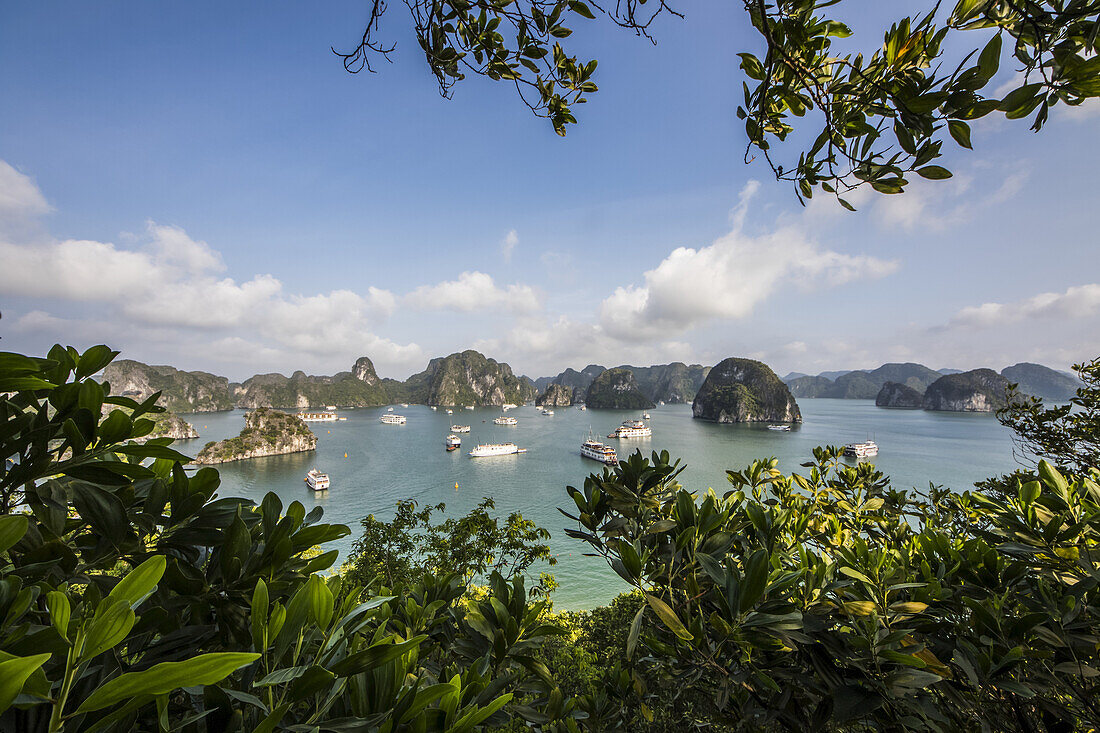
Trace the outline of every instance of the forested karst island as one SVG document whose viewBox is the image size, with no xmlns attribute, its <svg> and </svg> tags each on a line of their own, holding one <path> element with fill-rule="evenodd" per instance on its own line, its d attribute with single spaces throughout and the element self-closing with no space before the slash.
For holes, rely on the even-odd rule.
<svg viewBox="0 0 1100 733">
<path fill-rule="evenodd" d="M 604 371 L 592 381 L 585 394 L 585 403 L 588 407 L 598 409 L 647 409 L 655 406 L 654 402 L 641 391 L 632 371 L 625 368 L 612 368 Z"/>
<path fill-rule="evenodd" d="M 767 422 L 793 423 L 803 421 L 796 401 L 789 389 L 767 365 L 755 360 L 732 357 L 721 362 L 711 370 L 692 404 L 693 417 L 720 423 Z"/>
<path fill-rule="evenodd" d="M 215 464 L 251 458 L 286 454 L 314 450 L 317 444 L 317 437 L 298 416 L 264 407 L 251 411 L 245 415 L 245 426 L 238 436 L 221 441 L 208 443 L 199 453 L 194 462 L 200 464 Z"/>
</svg>

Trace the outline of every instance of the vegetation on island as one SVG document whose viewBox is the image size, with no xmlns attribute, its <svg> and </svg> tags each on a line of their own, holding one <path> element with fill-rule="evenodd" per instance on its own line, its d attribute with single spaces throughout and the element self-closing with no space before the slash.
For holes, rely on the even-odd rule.
<svg viewBox="0 0 1100 733">
<path fill-rule="evenodd" d="M 238 436 L 220 441 L 207 443 L 196 457 L 195 462 L 201 464 L 214 464 L 250 458 L 306 451 L 316 449 L 317 437 L 298 416 L 267 408 L 259 408 L 245 415 L 245 426 Z"/>
<path fill-rule="evenodd" d="M 883 386 L 875 398 L 876 406 L 899 409 L 920 409 L 923 405 L 923 393 L 907 385 L 888 381 Z"/>
<path fill-rule="evenodd" d="M 260 502 L 217 495 L 218 472 L 206 467 L 190 475 L 168 439 L 134 442 L 150 433 L 158 401 L 112 396 L 92 377 L 116 355 L 105 346 L 78 352 L 56 346 L 44 359 L 0 353 L 0 451 L 0 728 L 24 731 L 239 730 L 517 731 L 826 730 L 1089 730 L 1100 721 L 1100 675 L 1095 664 L 1100 626 L 1100 422 L 1100 360 L 1079 367 L 1084 383 L 1071 410 L 1015 399 L 1000 415 L 1036 462 L 967 491 L 898 489 L 870 463 L 846 464 L 837 448 L 818 448 L 800 473 L 784 474 L 770 458 L 730 472 L 727 491 L 692 492 L 678 482 L 683 468 L 666 453 L 633 456 L 567 490 L 574 536 L 633 588 L 606 607 L 578 613 L 553 612 L 553 579 L 527 577 L 550 560 L 545 532 L 516 513 L 501 519 L 489 499 L 465 516 L 433 521 L 442 508 L 402 502 L 392 522 L 367 517 L 350 564 L 327 576 L 337 553 L 317 548 L 350 532 L 269 493 Z"/>
<path fill-rule="evenodd" d="M 103 380 L 110 385 L 115 393 L 129 396 L 140 402 L 155 393 L 161 393 L 163 407 L 172 412 L 218 411 L 232 409 L 235 405 L 228 378 L 200 371 L 183 371 L 170 366 L 147 365 L 136 361 L 124 359 L 108 365 L 103 372 Z"/>
<path fill-rule="evenodd" d="M 994 412 L 1007 406 L 1009 381 L 991 369 L 976 369 L 969 371 L 943 376 L 925 390 L 923 401 L 924 409 L 938 411 Z"/>
<path fill-rule="evenodd" d="M 754 422 L 801 422 L 802 418 L 797 403 L 788 388 L 768 366 L 755 360 L 732 357 L 724 360 L 710 370 L 706 380 L 696 396 L 692 406 L 694 418 L 723 423 Z"/>
<path fill-rule="evenodd" d="M 535 406 L 554 407 L 565 407 L 573 405 L 575 400 L 576 394 L 574 388 L 562 384 L 552 383 L 547 387 L 545 391 L 536 398 Z"/>
<path fill-rule="evenodd" d="M 584 400 L 587 407 L 598 409 L 629 409 L 633 410 L 654 408 L 654 402 L 642 393 L 632 371 L 625 368 L 614 368 L 606 370 L 597 376 L 588 387 Z"/>
</svg>

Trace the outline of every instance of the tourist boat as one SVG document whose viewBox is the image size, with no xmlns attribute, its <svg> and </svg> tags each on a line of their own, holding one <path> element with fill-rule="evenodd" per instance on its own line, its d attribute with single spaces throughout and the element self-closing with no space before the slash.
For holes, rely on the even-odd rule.
<svg viewBox="0 0 1100 733">
<path fill-rule="evenodd" d="M 788 432 L 792 429 L 790 425 L 768 425 L 766 428 L 773 431 Z"/>
<path fill-rule="evenodd" d="M 581 404 L 578 409 L 582 411 L 586 411 L 587 409 L 587 408 L 585 404 Z"/>
<path fill-rule="evenodd" d="M 386 424 L 404 424 L 408 421 L 405 416 L 394 414 L 385 414 L 379 419 Z"/>
<path fill-rule="evenodd" d="M 387 408 L 387 412 L 393 412 L 394 410 L 394 406 L 393 408 L 392 406 Z"/>
<path fill-rule="evenodd" d="M 404 408 L 408 408 L 410 404 L 406 403 L 401 403 L 401 405 L 400 406 Z"/>
<path fill-rule="evenodd" d="M 315 468 L 307 472 L 305 480 L 310 489 L 316 491 L 327 490 L 331 484 L 328 475 Z"/>
<path fill-rule="evenodd" d="M 471 410 L 471 411 L 475 409 L 474 406 L 468 405 L 464 407 L 467 410 Z"/>
<path fill-rule="evenodd" d="M 325 410 L 332 411 L 336 411 L 337 407 L 334 405 L 327 405 Z"/>
<path fill-rule="evenodd" d="M 468 453 L 471 458 L 488 457 L 525 453 L 527 449 L 519 448 L 515 443 L 504 443 L 502 444 L 479 444 Z"/>
<path fill-rule="evenodd" d="M 649 420 L 651 419 L 651 415 L 647 412 L 643 414 L 643 419 L 645 420 Z"/>
<path fill-rule="evenodd" d="M 513 409 L 514 409 L 518 406 L 510 403 L 506 403 L 502 405 L 502 411 L 507 411 Z"/>
<path fill-rule="evenodd" d="M 303 422 L 329 422 L 338 420 L 338 415 L 334 412 L 301 412 L 296 414 Z"/>
<path fill-rule="evenodd" d="M 453 414 L 453 410 L 451 409 L 447 409 L 445 413 L 449 415 Z"/>
<path fill-rule="evenodd" d="M 471 426 L 467 425 L 451 425 L 451 431 L 454 433 L 467 433 L 471 432 Z"/>
<path fill-rule="evenodd" d="M 598 461 L 607 465 L 617 465 L 618 461 L 615 448 L 600 442 L 590 433 L 581 445 L 580 456 Z"/>
<path fill-rule="evenodd" d="M 436 411 L 437 409 L 437 407 L 436 406 L 432 406 L 429 408 L 433 411 Z"/>
<path fill-rule="evenodd" d="M 498 425 L 509 426 L 514 426 L 518 424 L 518 420 L 513 417 L 500 416 L 500 417 L 495 418 L 493 422 Z"/>
<path fill-rule="evenodd" d="M 549 416 L 553 416 L 554 415 L 554 411 L 550 409 L 546 408 L 544 408 L 541 412 L 541 414 Z"/>
<path fill-rule="evenodd" d="M 627 420 L 607 437 L 610 438 L 643 438 L 652 436 L 652 430 L 641 420 Z"/>
<path fill-rule="evenodd" d="M 456 435 L 453 434 L 446 436 L 445 441 L 446 450 L 451 451 L 455 450 L 461 446 L 461 438 Z"/>
<path fill-rule="evenodd" d="M 868 441 L 853 443 L 845 445 L 843 451 L 845 456 L 859 458 L 875 456 L 878 454 L 878 446 L 874 441 L 868 440 Z"/>
</svg>

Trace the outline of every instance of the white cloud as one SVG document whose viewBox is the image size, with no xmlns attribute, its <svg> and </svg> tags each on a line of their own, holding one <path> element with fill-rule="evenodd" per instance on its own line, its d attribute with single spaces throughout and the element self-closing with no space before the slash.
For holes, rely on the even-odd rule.
<svg viewBox="0 0 1100 733">
<path fill-rule="evenodd" d="M 1088 317 L 1100 311 L 1100 284 L 1093 283 L 1069 288 L 1063 293 L 1042 293 L 1023 300 L 1007 303 L 990 302 L 961 309 L 948 323 L 946 327 L 984 328 L 1007 325 L 1030 319 L 1050 318 L 1069 319 Z"/>
<path fill-rule="evenodd" d="M 1003 176 L 990 194 L 977 196 L 972 192 L 974 181 L 973 175 L 957 173 L 948 181 L 930 181 L 918 178 L 910 182 L 903 194 L 879 196 L 873 205 L 872 214 L 879 225 L 885 228 L 920 229 L 943 231 L 967 222 L 980 214 L 980 209 L 1005 203 L 1019 193 L 1027 179 L 1027 173 L 1018 171 Z M 984 184 L 999 175 L 989 170 L 982 172 Z"/>
<path fill-rule="evenodd" d="M 0 160 L 0 222 L 15 220 L 39 216 L 50 211 L 50 206 L 32 179 L 18 171 L 5 161 Z"/>
<path fill-rule="evenodd" d="M 748 203 L 758 186 L 754 180 L 746 186 L 732 215 L 733 231 L 700 249 L 685 247 L 676 248 L 655 268 L 644 273 L 645 284 L 618 287 L 600 306 L 600 322 L 607 333 L 619 339 L 654 338 L 692 328 L 712 319 L 740 319 L 783 286 L 806 289 L 818 286 L 838 286 L 858 279 L 883 277 L 897 270 L 898 263 L 864 255 L 850 255 L 823 248 L 810 238 L 800 223 L 781 224 L 768 233 L 755 236 L 744 233 L 744 220 Z"/>
<path fill-rule="evenodd" d="M 9 298 L 22 297 L 67 303 L 65 313 L 80 315 L 77 319 L 62 318 L 38 306 L 15 318 L 13 329 L 16 333 L 101 338 L 117 344 L 159 342 L 257 366 L 263 354 L 282 354 L 283 363 L 305 364 L 348 363 L 365 353 L 384 366 L 407 368 L 424 357 L 417 344 L 398 344 L 374 334 L 372 329 L 396 310 L 398 298 L 390 291 L 369 286 L 363 294 L 344 289 L 314 294 L 287 293 L 282 282 L 270 274 L 258 274 L 242 282 L 223 275 L 226 267 L 221 254 L 205 242 L 193 239 L 183 228 L 148 222 L 145 235 L 126 247 L 100 241 L 0 234 L 0 291 Z M 49 209 L 42 195 L 30 180 L 0 160 L 0 232 L 15 231 L 10 224 L 33 219 Z"/>
<path fill-rule="evenodd" d="M 418 310 L 434 310 L 468 312 L 493 310 L 515 313 L 526 313 L 538 310 L 541 306 L 539 297 L 535 290 L 529 286 L 518 284 L 498 287 L 490 275 L 477 271 L 460 273 L 457 279 L 419 287 L 406 295 L 403 301 Z"/>
<path fill-rule="evenodd" d="M 502 255 L 506 261 L 510 261 L 515 248 L 519 242 L 518 232 L 514 229 L 511 229 L 504 238 L 501 243 L 501 251 Z"/>
</svg>

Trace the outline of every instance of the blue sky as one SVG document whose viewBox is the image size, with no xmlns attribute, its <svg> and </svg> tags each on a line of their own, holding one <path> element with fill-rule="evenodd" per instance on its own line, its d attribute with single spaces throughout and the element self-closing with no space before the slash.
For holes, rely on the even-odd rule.
<svg viewBox="0 0 1100 733">
<path fill-rule="evenodd" d="M 392 3 L 384 31 L 399 44 L 394 64 L 378 63 L 378 74 L 347 75 L 328 47 L 349 47 L 360 32 L 364 3 L 267 3 L 263 9 L 214 3 L 71 3 L 0 5 L 0 347 L 42 353 L 51 343 L 110 343 L 131 358 L 241 377 L 264 371 L 332 373 L 365 353 L 389 376 L 404 377 L 434 356 L 474 346 L 534 377 L 589 363 L 661 363 L 676 359 L 712 363 L 731 355 L 762 357 L 779 372 L 871 367 L 894 359 L 965 368 L 1033 360 L 1059 367 L 1100 354 L 1100 261 L 1093 232 L 1096 108 L 1057 113 L 1039 136 L 1022 124 L 990 119 L 974 127 L 975 152 L 950 152 L 951 182 L 917 185 L 901 197 L 862 196 L 856 215 L 820 200 L 806 209 L 760 165 L 743 165 L 744 133 L 734 115 L 741 83 L 735 53 L 760 46 L 737 3 L 684 6 L 687 18 L 658 23 L 656 46 L 601 22 L 588 23 L 571 39 L 575 52 L 600 59 L 595 93 L 564 140 L 528 112 L 508 88 L 475 78 L 457 86 L 453 100 L 441 100 L 408 32 L 405 7 Z M 863 28 L 884 21 L 876 4 L 855 2 Z"/>
</svg>

